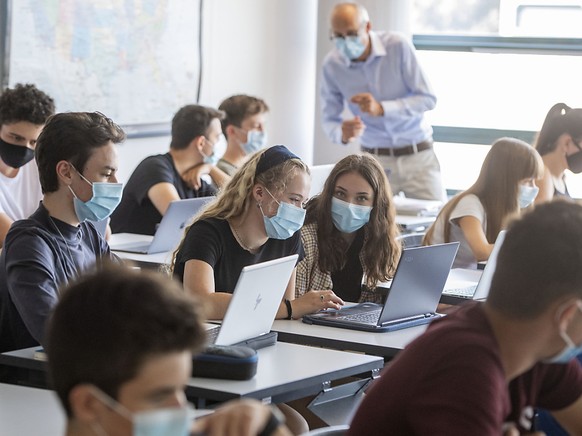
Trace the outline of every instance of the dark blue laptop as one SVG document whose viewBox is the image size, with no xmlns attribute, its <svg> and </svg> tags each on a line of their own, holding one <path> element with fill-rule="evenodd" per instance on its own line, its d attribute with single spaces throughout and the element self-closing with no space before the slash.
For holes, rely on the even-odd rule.
<svg viewBox="0 0 582 436">
<path fill-rule="evenodd" d="M 369 303 L 363 303 L 338 310 L 327 310 L 303 317 L 303 323 L 321 325 L 374 332 L 381 332 L 397 330 L 427 323 L 444 315 L 435 312 L 458 248 L 459 242 L 452 243 L 441 244 L 404 249 L 384 305 Z"/>
</svg>

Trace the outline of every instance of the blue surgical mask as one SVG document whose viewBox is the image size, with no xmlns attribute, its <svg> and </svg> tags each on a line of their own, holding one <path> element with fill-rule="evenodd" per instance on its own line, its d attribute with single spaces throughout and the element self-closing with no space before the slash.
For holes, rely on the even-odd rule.
<svg viewBox="0 0 582 436">
<path fill-rule="evenodd" d="M 268 190 L 267 191 L 275 200 L 279 206 L 276 215 L 272 217 L 266 217 L 260 204 L 259 205 L 263 217 L 266 233 L 269 238 L 283 240 L 289 238 L 301 228 L 304 222 L 306 212 L 304 209 L 297 207 L 285 202 L 278 202 Z"/>
<path fill-rule="evenodd" d="M 525 208 L 532 204 L 537 196 L 539 189 L 537 186 L 531 186 L 520 184 L 519 187 L 518 200 L 520 208 Z"/>
<path fill-rule="evenodd" d="M 190 434 L 191 419 L 190 409 L 186 407 L 165 408 L 133 413 L 128 410 L 118 402 L 104 393 L 99 389 L 95 387 L 93 391 L 96 397 L 117 413 L 132 423 L 132 436 L 186 436 Z M 100 428 L 101 433 L 105 433 L 104 429 Z"/>
<path fill-rule="evenodd" d="M 554 356 L 550 358 L 544 360 L 544 363 L 552 363 L 565 364 L 572 360 L 578 355 L 582 353 L 582 344 L 577 347 L 565 331 L 560 331 L 560 335 L 566 344 L 564 348 L 561 352 Z M 578 309 L 582 311 L 582 303 L 578 301 L 577 303 Z"/>
<path fill-rule="evenodd" d="M 246 154 L 252 154 L 258 151 L 263 149 L 266 145 L 267 141 L 267 136 L 266 132 L 257 130 L 251 130 L 247 132 L 247 142 L 242 144 L 241 145 L 242 149 L 244 150 Z"/>
<path fill-rule="evenodd" d="M 81 201 L 69 185 L 68 187 L 74 197 L 73 201 L 76 214 L 81 223 L 87 220 L 94 221 L 100 221 L 110 216 L 113 211 L 114 211 L 121 201 L 123 188 L 123 183 L 117 183 L 91 182 L 87 179 L 77 170 L 73 167 L 75 170 L 84 181 L 91 185 L 93 194 L 91 199 L 86 202 Z"/>
<path fill-rule="evenodd" d="M 351 60 L 354 60 L 360 57 L 364 53 L 366 46 L 363 42 L 359 35 L 355 36 L 346 36 L 342 38 L 336 37 L 334 40 L 336 48 L 346 57 Z"/>
<path fill-rule="evenodd" d="M 350 203 L 345 202 L 337 198 L 333 197 L 331 203 L 331 210 L 332 220 L 336 228 L 343 233 L 353 233 L 368 223 L 372 209 L 372 207 L 368 206 L 355 205 Z"/>
</svg>

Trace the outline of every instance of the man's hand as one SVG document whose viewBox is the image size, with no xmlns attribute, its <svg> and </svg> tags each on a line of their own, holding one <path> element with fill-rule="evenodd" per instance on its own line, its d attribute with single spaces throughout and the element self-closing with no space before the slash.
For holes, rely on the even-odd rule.
<svg viewBox="0 0 582 436">
<path fill-rule="evenodd" d="M 201 180 L 201 176 L 210 172 L 211 166 L 208 164 L 201 163 L 187 170 L 182 174 L 181 173 L 181 178 L 186 182 L 189 187 L 195 190 L 200 189 L 202 185 Z"/>
<path fill-rule="evenodd" d="M 375 116 L 384 116 L 384 111 L 382 105 L 369 93 L 360 93 L 351 97 L 351 102 L 359 106 L 361 111 L 370 115 Z"/>
<path fill-rule="evenodd" d="M 364 131 L 366 126 L 362 121 L 358 115 L 354 119 L 343 121 L 342 126 L 342 143 L 348 143 L 361 136 Z"/>
<path fill-rule="evenodd" d="M 256 435 L 261 432 L 269 420 L 271 408 L 256 400 L 245 399 L 229 402 L 215 410 L 215 412 L 196 421 L 191 429 L 192 432 L 203 434 L 209 436 L 251 436 Z M 272 435 L 289 435 L 291 434 L 285 426 L 281 425 Z"/>
</svg>

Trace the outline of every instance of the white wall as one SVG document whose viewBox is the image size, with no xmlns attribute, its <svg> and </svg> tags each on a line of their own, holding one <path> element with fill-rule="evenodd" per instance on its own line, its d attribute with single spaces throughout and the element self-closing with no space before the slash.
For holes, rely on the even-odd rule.
<svg viewBox="0 0 582 436">
<path fill-rule="evenodd" d="M 329 13 L 338 0 L 206 0 L 204 12 L 204 69 L 200 104 L 217 107 L 224 98 L 237 93 L 245 93 L 263 98 L 271 108 L 268 124 L 270 144 L 285 144 L 309 164 L 334 163 L 346 155 L 359 150 L 358 144 L 343 146 L 330 143 L 322 132 L 318 92 L 321 61 L 332 46 L 329 36 Z M 370 13 L 372 25 L 375 29 L 396 30 L 410 34 L 409 5 L 408 0 L 361 0 Z M 170 141 L 168 137 L 129 140 L 119 148 L 120 180 L 126 180 L 139 162 L 146 156 L 167 151 Z"/>
</svg>

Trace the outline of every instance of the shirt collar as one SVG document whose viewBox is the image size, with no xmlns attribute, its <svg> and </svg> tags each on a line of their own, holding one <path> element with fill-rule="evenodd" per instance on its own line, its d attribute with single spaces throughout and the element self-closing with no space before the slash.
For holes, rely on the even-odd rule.
<svg viewBox="0 0 582 436">
<path fill-rule="evenodd" d="M 352 61 L 344 56 L 340 54 L 340 55 L 346 66 L 351 67 L 355 67 L 366 64 L 372 60 L 373 58 L 386 55 L 386 50 L 378 34 L 372 30 L 370 30 L 369 33 L 371 44 L 371 50 L 370 54 L 367 59 L 363 62 L 356 62 Z"/>
</svg>

